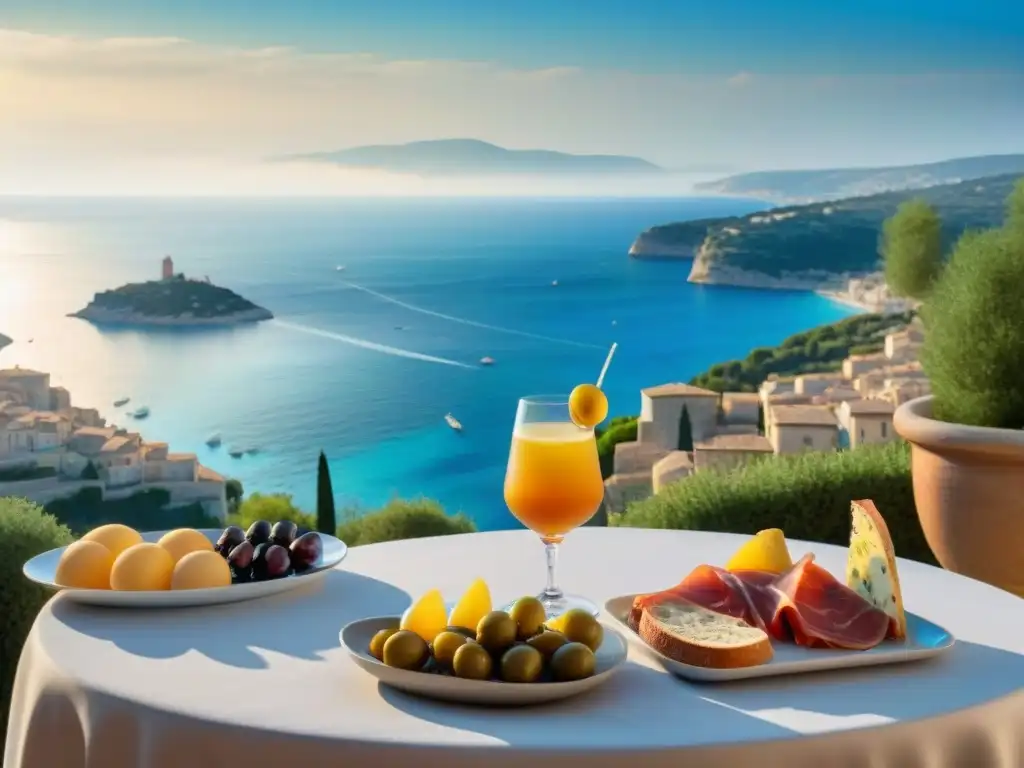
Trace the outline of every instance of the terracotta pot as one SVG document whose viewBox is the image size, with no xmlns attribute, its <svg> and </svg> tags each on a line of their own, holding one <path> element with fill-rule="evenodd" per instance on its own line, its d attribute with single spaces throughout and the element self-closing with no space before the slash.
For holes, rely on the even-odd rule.
<svg viewBox="0 0 1024 768">
<path fill-rule="evenodd" d="M 904 403 L 894 413 L 894 428 L 912 447 L 912 474 L 916 508 L 927 542 L 940 563 L 947 569 L 994 585 L 1024 597 L 1024 431 L 966 426 L 932 419 L 932 396 L 927 396 Z"/>
</svg>

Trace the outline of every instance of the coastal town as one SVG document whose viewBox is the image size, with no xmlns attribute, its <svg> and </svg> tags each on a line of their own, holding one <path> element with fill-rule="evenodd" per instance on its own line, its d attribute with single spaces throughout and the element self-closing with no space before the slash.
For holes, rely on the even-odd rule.
<svg viewBox="0 0 1024 768">
<path fill-rule="evenodd" d="M 123 499 L 149 489 L 164 489 L 170 496 L 170 505 L 176 507 L 199 503 L 208 516 L 222 519 L 227 515 L 226 478 L 199 463 L 196 454 L 171 452 L 167 443 L 146 441 L 139 434 L 106 422 L 97 409 L 74 406 L 67 388 L 51 385 L 49 373 L 15 367 L 0 370 L 0 496 L 24 497 L 41 504 L 72 496 L 86 488 L 99 488 L 104 500 Z"/>
<path fill-rule="evenodd" d="M 924 333 L 916 317 L 911 323 L 887 332 L 881 352 L 847 356 L 839 371 L 783 377 L 769 376 L 755 392 L 732 392 L 720 393 L 683 383 L 669 383 L 642 389 L 636 440 L 615 445 L 613 474 L 605 480 L 607 511 L 621 513 L 630 502 L 644 499 L 698 472 L 727 470 L 767 457 L 810 451 L 835 451 L 894 440 L 893 415 L 898 405 L 931 392 L 919 358 Z M 680 446 L 682 432 L 693 448 Z"/>
</svg>

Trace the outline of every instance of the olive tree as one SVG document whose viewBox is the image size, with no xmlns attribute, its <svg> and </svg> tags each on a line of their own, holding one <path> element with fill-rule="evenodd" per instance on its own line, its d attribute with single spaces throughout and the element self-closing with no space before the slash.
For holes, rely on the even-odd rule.
<svg viewBox="0 0 1024 768">
<path fill-rule="evenodd" d="M 884 260 L 885 279 L 890 289 L 899 296 L 921 299 L 927 294 L 943 269 L 941 221 L 934 208 L 923 200 L 911 200 L 900 205 L 895 214 L 883 223 L 881 252 Z"/>
</svg>

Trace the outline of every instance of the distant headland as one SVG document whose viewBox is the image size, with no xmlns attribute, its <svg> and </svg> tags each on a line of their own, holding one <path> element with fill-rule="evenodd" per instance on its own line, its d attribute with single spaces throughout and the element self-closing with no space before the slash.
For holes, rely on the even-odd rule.
<svg viewBox="0 0 1024 768">
<path fill-rule="evenodd" d="M 175 272 L 172 259 L 169 255 L 162 262 L 160 280 L 127 284 L 115 289 L 97 293 L 86 307 L 69 315 L 95 323 L 138 326 L 218 326 L 250 323 L 273 319 L 273 313 L 251 302 L 231 290 L 211 284 L 208 278 L 196 279 Z"/>
<path fill-rule="evenodd" d="M 653 174 L 662 173 L 663 169 L 641 158 L 617 155 L 579 155 L 539 149 L 523 150 L 508 149 L 475 139 L 445 139 L 394 145 L 370 145 L 335 151 L 286 156 L 277 160 L 324 163 L 349 168 L 381 170 L 396 173 L 408 173 L 426 176 L 481 176 L 501 174 L 542 175 Z"/>
<path fill-rule="evenodd" d="M 878 237 L 883 223 L 904 201 L 920 197 L 936 208 L 942 218 L 944 241 L 953 243 L 964 231 L 994 226 L 1003 220 L 1005 201 L 1020 175 L 1009 174 L 956 183 L 803 205 L 783 206 L 743 216 L 696 220 L 655 226 L 641 233 L 628 252 L 635 259 L 693 259 L 689 282 L 764 288 L 835 291 L 846 287 L 849 280 L 870 275 L 878 269 Z"/>
</svg>

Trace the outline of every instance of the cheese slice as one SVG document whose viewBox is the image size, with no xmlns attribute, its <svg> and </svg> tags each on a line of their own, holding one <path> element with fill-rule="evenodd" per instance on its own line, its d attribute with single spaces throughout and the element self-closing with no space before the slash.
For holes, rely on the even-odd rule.
<svg viewBox="0 0 1024 768">
<path fill-rule="evenodd" d="M 897 623 L 897 637 L 902 638 L 906 636 L 906 617 L 900 587 L 893 544 L 886 523 L 871 500 L 853 501 L 851 507 L 852 520 L 846 579 L 847 585 L 876 607 L 886 612 Z"/>
</svg>

